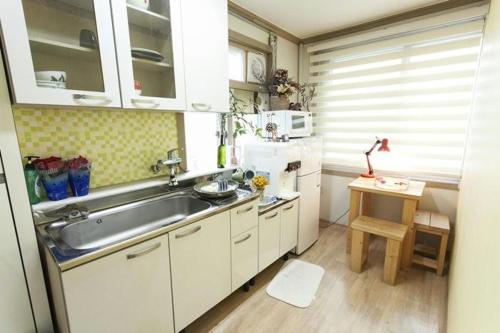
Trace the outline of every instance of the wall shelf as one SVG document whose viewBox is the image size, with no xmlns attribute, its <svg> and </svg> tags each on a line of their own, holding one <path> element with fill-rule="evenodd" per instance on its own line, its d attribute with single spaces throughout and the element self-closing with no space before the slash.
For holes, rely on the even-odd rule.
<svg viewBox="0 0 500 333">
<path fill-rule="evenodd" d="M 149 10 L 142 9 L 133 5 L 127 4 L 127 11 L 128 19 L 129 23 L 146 29 L 150 29 L 154 31 L 159 31 L 163 33 L 170 28 L 170 21 L 168 17 L 161 15 Z"/>
<path fill-rule="evenodd" d="M 94 49 L 83 47 L 76 45 L 64 42 L 57 41 L 44 38 L 36 37 L 30 37 L 30 45 L 33 52 L 37 52 L 55 55 L 65 57 L 72 57 L 87 60 L 95 60 L 97 55 L 98 49 Z"/>
</svg>

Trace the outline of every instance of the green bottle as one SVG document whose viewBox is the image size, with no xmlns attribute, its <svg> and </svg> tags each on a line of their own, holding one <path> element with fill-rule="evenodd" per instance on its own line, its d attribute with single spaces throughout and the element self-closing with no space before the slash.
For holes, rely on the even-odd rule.
<svg viewBox="0 0 500 333">
<path fill-rule="evenodd" d="M 37 156 L 26 156 L 28 161 L 24 168 L 24 172 L 29 198 L 30 204 L 36 204 L 40 202 L 40 181 L 38 173 L 35 167 L 32 163 L 32 159 L 40 158 Z"/>
<path fill-rule="evenodd" d="M 225 139 L 224 133 L 221 133 L 220 138 L 220 145 L 218 146 L 217 159 L 217 164 L 218 168 L 224 168 L 226 163 L 226 147 L 224 143 Z"/>
</svg>

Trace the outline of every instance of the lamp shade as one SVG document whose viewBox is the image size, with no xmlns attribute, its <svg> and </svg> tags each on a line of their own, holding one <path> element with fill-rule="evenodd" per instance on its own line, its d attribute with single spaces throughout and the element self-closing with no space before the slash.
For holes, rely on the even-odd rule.
<svg viewBox="0 0 500 333">
<path fill-rule="evenodd" d="M 390 152 L 390 149 L 388 145 L 389 140 L 387 138 L 383 138 L 381 142 L 381 146 L 379 147 L 378 151 L 385 152 Z"/>
</svg>

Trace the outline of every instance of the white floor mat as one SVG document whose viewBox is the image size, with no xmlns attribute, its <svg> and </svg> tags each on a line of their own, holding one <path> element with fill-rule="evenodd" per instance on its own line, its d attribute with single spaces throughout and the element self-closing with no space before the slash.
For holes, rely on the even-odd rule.
<svg viewBox="0 0 500 333">
<path fill-rule="evenodd" d="M 317 290 L 324 274 L 324 269 L 320 266 L 299 260 L 294 259 L 282 268 L 269 284 L 266 289 L 267 294 L 277 299 L 297 307 L 304 308 L 308 307 L 314 299 Z"/>
</svg>

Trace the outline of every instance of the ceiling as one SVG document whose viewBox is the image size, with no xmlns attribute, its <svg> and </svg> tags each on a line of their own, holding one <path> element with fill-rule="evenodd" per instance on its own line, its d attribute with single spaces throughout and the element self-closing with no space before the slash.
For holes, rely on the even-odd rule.
<svg viewBox="0 0 500 333">
<path fill-rule="evenodd" d="M 418 8 L 444 1 L 442 0 L 330 0 L 312 0 L 308 1 L 300 0 L 233 0 L 231 1 L 301 39 L 340 29 Z"/>
</svg>

